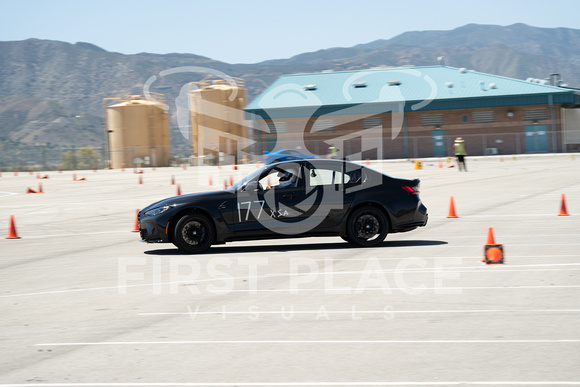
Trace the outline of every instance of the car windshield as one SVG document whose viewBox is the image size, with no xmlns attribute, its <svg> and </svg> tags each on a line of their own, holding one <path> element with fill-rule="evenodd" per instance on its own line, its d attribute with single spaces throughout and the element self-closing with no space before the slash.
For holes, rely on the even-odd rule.
<svg viewBox="0 0 580 387">
<path fill-rule="evenodd" d="M 258 181 L 260 176 L 264 171 L 267 167 L 263 167 L 247 176 L 241 180 L 237 182 L 228 189 L 229 190 L 237 191 L 238 190 L 243 186 L 247 184 L 250 181 Z"/>
</svg>

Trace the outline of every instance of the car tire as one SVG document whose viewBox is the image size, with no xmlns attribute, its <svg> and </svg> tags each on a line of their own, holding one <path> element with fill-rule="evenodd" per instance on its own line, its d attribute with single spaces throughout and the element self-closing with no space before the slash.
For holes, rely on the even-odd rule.
<svg viewBox="0 0 580 387">
<path fill-rule="evenodd" d="M 175 226 L 173 242 L 176 247 L 183 252 L 189 254 L 195 254 L 203 252 L 209 249 L 215 238 L 215 230 L 212 221 L 206 216 L 202 214 L 189 214 L 180 218 Z"/>
<path fill-rule="evenodd" d="M 347 235 L 350 242 L 363 247 L 369 247 L 378 245 L 386 238 L 389 228 L 388 220 L 383 211 L 376 207 L 372 206 L 365 206 L 355 210 L 350 216 L 347 227 Z"/>
</svg>

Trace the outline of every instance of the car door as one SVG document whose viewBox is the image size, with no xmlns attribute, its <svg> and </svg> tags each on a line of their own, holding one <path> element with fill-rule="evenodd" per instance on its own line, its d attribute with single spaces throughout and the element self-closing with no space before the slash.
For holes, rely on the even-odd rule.
<svg viewBox="0 0 580 387">
<path fill-rule="evenodd" d="M 266 169 L 254 182 L 250 182 L 246 188 L 237 193 L 235 207 L 237 211 L 233 219 L 236 233 L 262 234 L 267 235 L 272 233 L 289 234 L 300 234 L 300 228 L 298 224 L 302 218 L 303 210 L 300 205 L 304 198 L 304 181 L 301 163 L 289 162 Z M 285 184 L 280 178 L 290 171 L 295 178 L 292 184 Z"/>
<path fill-rule="evenodd" d="M 335 228 L 342 220 L 346 212 L 352 203 L 356 195 L 357 188 L 360 188 L 360 180 L 355 177 L 361 175 L 361 171 L 357 167 L 352 168 L 350 163 L 341 163 L 335 162 L 331 163 L 317 162 L 311 162 L 305 170 L 305 189 L 306 195 L 311 195 L 314 191 L 316 194 L 316 199 L 308 212 L 303 216 L 308 218 L 304 225 L 309 224 L 311 228 L 321 229 L 328 228 Z"/>
</svg>

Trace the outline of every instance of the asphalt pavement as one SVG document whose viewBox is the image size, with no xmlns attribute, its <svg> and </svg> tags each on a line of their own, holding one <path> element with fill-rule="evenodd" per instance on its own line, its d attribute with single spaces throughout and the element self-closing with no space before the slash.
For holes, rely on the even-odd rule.
<svg viewBox="0 0 580 387">
<path fill-rule="evenodd" d="M 153 168 L 87 171 L 3 172 L 0 181 L 0 386 L 325 386 L 580 385 L 580 155 L 550 154 L 507 156 L 467 157 L 468 172 L 459 172 L 448 159 L 423 159 L 419 170 L 411 160 L 372 161 L 369 166 L 397 178 L 421 178 L 421 197 L 429 212 L 428 226 L 406 233 L 392 234 L 377 248 L 357 248 L 333 237 L 238 242 L 212 247 L 205 255 L 182 255 L 172 244 L 143 244 L 134 229 L 137 210 L 157 200 L 178 194 L 219 189 L 255 170 L 257 165 Z M 481 262 L 490 227 L 496 244 L 503 244 L 505 263 L 488 265 Z M 449 218 L 451 197 L 456 218 Z M 564 202 L 568 216 L 559 216 Z"/>
</svg>

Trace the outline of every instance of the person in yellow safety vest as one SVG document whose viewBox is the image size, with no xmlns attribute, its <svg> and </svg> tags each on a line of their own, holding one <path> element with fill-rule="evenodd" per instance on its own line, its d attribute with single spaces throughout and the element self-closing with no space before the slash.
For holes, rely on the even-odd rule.
<svg viewBox="0 0 580 387">
<path fill-rule="evenodd" d="M 465 157 L 467 154 L 463 139 L 461 137 L 457 137 L 454 142 L 453 149 L 454 154 L 457 159 L 458 169 L 460 172 L 463 166 L 463 171 L 467 171 L 465 161 Z"/>
<path fill-rule="evenodd" d="M 338 149 L 333 145 L 331 145 L 328 149 L 328 157 L 331 159 L 335 159 L 338 153 Z"/>
</svg>

